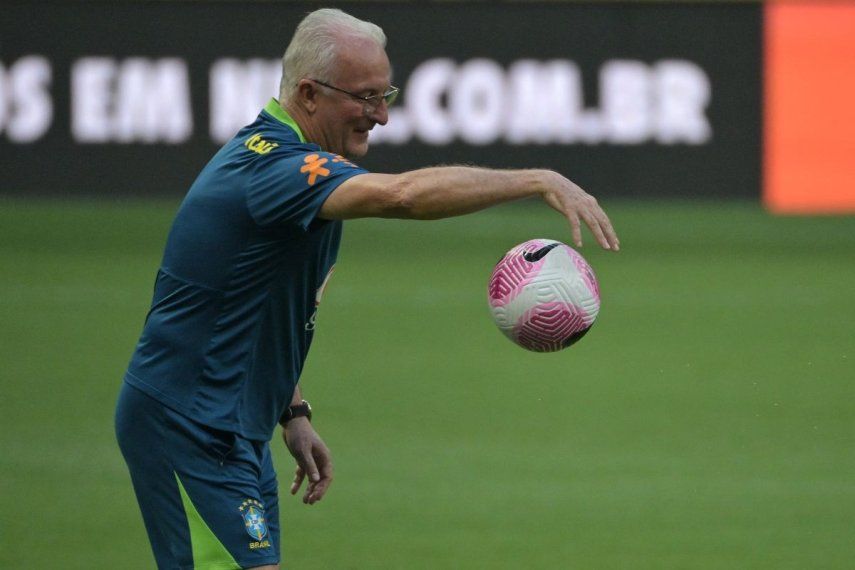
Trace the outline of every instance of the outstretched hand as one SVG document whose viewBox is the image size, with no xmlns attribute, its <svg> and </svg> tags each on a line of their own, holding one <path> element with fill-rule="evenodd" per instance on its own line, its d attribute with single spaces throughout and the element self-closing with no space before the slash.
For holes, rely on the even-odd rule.
<svg viewBox="0 0 855 570">
<path fill-rule="evenodd" d="M 550 206 L 565 216 L 571 225 L 574 244 L 578 247 L 582 247 L 581 220 L 588 226 L 601 247 L 608 250 L 619 251 L 620 242 L 607 215 L 600 206 L 595 198 L 571 181 L 557 173 L 551 172 L 551 177 L 542 193 L 543 199 Z"/>
<path fill-rule="evenodd" d="M 306 417 L 298 417 L 289 421 L 282 430 L 283 439 L 287 448 L 295 459 L 297 463 L 294 479 L 290 488 L 290 493 L 295 496 L 300 488 L 304 479 L 309 479 L 302 499 L 305 504 L 312 504 L 321 500 L 331 484 L 333 477 L 333 467 L 331 453 Z"/>
</svg>

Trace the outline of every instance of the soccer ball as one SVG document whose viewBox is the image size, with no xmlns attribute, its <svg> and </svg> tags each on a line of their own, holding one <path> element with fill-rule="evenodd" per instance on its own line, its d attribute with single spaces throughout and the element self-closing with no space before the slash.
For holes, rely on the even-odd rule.
<svg viewBox="0 0 855 570">
<path fill-rule="evenodd" d="M 501 331 L 516 344 L 534 352 L 551 352 L 567 348 L 584 336 L 594 323 L 600 308 L 599 286 L 593 270 L 583 257 L 572 248 L 558 241 L 547 239 L 533 239 L 516 246 L 505 254 L 495 267 L 489 280 L 488 299 L 494 321 Z"/>
</svg>

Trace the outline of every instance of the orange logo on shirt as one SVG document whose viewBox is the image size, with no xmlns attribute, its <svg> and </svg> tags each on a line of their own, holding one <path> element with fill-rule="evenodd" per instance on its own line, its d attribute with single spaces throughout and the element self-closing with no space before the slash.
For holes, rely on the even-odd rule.
<svg viewBox="0 0 855 570">
<path fill-rule="evenodd" d="M 340 155 L 335 155 L 335 158 L 333 159 L 333 163 L 342 163 L 346 165 L 351 167 L 356 168 L 356 165 Z"/>
<path fill-rule="evenodd" d="M 328 162 L 328 158 L 320 158 L 318 154 L 311 154 L 304 158 L 305 165 L 300 168 L 300 173 L 308 173 L 308 181 L 309 185 L 313 185 L 316 181 L 318 176 L 328 176 L 330 173 L 329 169 L 323 167 L 324 164 Z"/>
</svg>

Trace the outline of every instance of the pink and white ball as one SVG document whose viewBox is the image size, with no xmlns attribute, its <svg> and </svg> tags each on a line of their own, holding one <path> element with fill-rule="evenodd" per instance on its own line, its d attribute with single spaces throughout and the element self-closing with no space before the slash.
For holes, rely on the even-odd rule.
<svg viewBox="0 0 855 570">
<path fill-rule="evenodd" d="M 599 286 L 593 270 L 583 257 L 572 248 L 558 241 L 547 239 L 533 239 L 514 247 L 500 260 L 493 270 L 488 287 L 488 300 L 495 323 L 506 336 L 522 347 L 535 352 L 551 352 L 566 348 L 578 341 L 592 326 L 599 312 L 600 302 Z"/>
</svg>

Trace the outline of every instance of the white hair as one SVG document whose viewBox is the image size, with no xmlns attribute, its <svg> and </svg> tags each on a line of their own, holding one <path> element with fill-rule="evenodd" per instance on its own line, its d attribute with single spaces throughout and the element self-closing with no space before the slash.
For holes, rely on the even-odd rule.
<svg viewBox="0 0 855 570">
<path fill-rule="evenodd" d="M 358 19 L 340 10 L 325 8 L 310 12 L 298 25 L 293 37 L 282 58 L 282 76 L 280 84 L 280 100 L 286 100 L 296 93 L 297 83 L 304 78 L 312 78 L 329 82 L 335 79 L 331 77 L 336 60 L 339 41 L 345 36 L 364 38 L 375 41 L 380 47 L 385 48 L 386 36 L 380 27 L 372 23 Z"/>
</svg>

